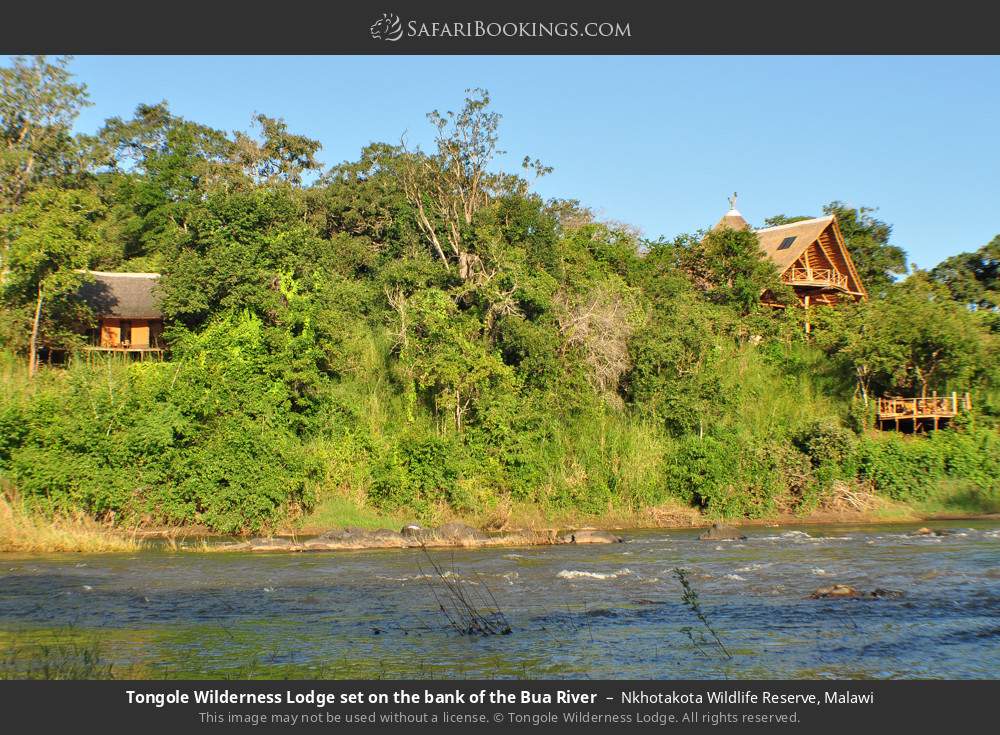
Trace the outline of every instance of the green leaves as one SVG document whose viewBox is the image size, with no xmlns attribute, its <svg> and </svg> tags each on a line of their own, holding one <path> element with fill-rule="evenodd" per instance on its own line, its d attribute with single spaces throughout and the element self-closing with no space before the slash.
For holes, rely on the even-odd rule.
<svg viewBox="0 0 1000 735">
<path fill-rule="evenodd" d="M 991 339 L 982 330 L 975 315 L 949 298 L 945 290 L 929 281 L 925 274 L 917 273 L 888 289 L 884 298 L 872 300 L 833 314 L 830 325 L 822 339 L 834 353 L 846 359 L 866 391 L 907 395 L 923 394 L 933 390 L 966 390 L 977 373 L 986 368 L 987 344 Z"/>
</svg>

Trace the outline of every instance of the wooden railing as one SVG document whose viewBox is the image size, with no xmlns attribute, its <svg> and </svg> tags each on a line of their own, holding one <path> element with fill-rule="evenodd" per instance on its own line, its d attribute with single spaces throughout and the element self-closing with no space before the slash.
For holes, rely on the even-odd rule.
<svg viewBox="0 0 1000 735">
<path fill-rule="evenodd" d="M 785 271 L 782 277 L 783 281 L 790 284 L 815 285 L 823 285 L 847 290 L 848 282 L 847 276 L 834 269 L 826 268 L 809 269 L 797 267 L 793 267 Z"/>
<path fill-rule="evenodd" d="M 879 420 L 931 418 L 938 417 L 952 417 L 963 411 L 971 410 L 971 397 L 968 392 L 961 396 L 954 392 L 949 395 L 943 396 L 934 395 L 927 397 L 904 398 L 900 397 L 881 397 L 877 399 L 877 412 Z"/>
</svg>

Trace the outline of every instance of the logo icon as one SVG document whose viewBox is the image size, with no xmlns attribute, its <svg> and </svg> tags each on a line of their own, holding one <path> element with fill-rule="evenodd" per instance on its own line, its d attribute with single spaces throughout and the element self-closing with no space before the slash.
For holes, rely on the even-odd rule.
<svg viewBox="0 0 1000 735">
<path fill-rule="evenodd" d="M 403 29 L 399 16 L 391 13 L 383 13 L 382 17 L 369 28 L 372 39 L 393 42 L 399 40 L 403 34 Z"/>
</svg>

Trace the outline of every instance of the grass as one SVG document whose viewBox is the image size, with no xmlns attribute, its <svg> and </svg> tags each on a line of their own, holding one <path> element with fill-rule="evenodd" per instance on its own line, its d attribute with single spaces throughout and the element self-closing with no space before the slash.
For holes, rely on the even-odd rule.
<svg viewBox="0 0 1000 735">
<path fill-rule="evenodd" d="M 102 680 L 118 678 L 113 666 L 106 660 L 100 641 L 93 637 L 78 635 L 71 629 L 58 632 L 49 639 L 24 643 L 14 640 L 8 641 L 8 645 L 0 652 L 0 680 L 20 679 L 37 680 Z"/>
<path fill-rule="evenodd" d="M 46 517 L 28 512 L 17 502 L 0 495 L 0 552 L 39 553 L 66 552 L 99 553 L 136 551 L 143 545 L 134 535 L 111 529 L 83 515 Z"/>
<path fill-rule="evenodd" d="M 926 499 L 912 504 L 917 512 L 930 515 L 937 514 L 976 515 L 1000 513 L 1000 492 L 990 491 L 963 480 L 944 481 Z"/>
<path fill-rule="evenodd" d="M 413 522 L 415 518 L 409 518 L 396 514 L 383 512 L 347 495 L 336 493 L 323 496 L 314 509 L 308 514 L 297 520 L 295 530 L 302 532 L 350 527 L 369 529 L 384 528 L 397 529 L 408 522 Z"/>
</svg>

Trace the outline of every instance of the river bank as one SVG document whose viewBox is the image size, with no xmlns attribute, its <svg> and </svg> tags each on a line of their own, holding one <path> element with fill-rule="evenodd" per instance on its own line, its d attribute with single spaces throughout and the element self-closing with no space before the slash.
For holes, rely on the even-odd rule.
<svg viewBox="0 0 1000 735">
<path fill-rule="evenodd" d="M 566 512 L 546 513 L 534 506 L 509 507 L 500 512 L 459 517 L 449 514 L 438 525 L 422 527 L 401 515 L 383 515 L 364 507 L 346 506 L 338 499 L 333 509 L 321 505 L 317 512 L 263 536 L 250 538 L 224 537 L 203 526 L 119 528 L 80 515 L 43 518 L 0 498 L 0 553 L 115 553 L 140 550 L 151 546 L 204 551 L 322 551 L 401 548 L 540 546 L 564 543 L 611 543 L 623 530 L 636 531 L 707 528 L 720 520 L 689 507 L 673 504 L 636 511 L 616 509 L 600 515 Z M 725 519 L 726 526 L 751 528 L 762 527 L 898 524 L 941 521 L 1000 519 L 1000 513 L 944 510 L 940 503 L 923 507 L 868 499 L 855 507 L 820 507 L 808 513 L 776 513 L 761 518 Z"/>
</svg>

